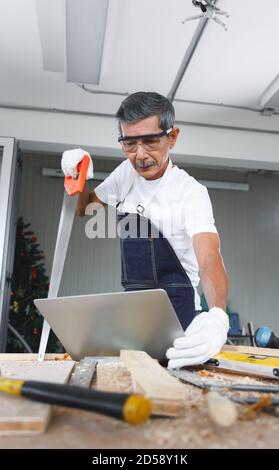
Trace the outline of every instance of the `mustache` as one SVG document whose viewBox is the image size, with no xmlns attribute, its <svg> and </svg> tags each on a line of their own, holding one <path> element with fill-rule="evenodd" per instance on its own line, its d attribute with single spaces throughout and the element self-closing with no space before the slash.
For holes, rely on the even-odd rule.
<svg viewBox="0 0 279 470">
<path fill-rule="evenodd" d="M 154 166 L 157 164 L 153 161 L 150 160 L 146 161 L 137 161 L 135 165 L 136 167 L 136 169 L 148 168 L 149 167 Z"/>
</svg>

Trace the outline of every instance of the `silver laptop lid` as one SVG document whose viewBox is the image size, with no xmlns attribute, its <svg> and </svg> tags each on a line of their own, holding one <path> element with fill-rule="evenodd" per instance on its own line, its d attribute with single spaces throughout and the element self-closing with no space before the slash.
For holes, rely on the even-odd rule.
<svg viewBox="0 0 279 470">
<path fill-rule="evenodd" d="M 174 339 L 184 334 L 182 328 L 166 292 L 162 289 L 150 289 L 150 290 L 84 295 L 34 300 L 35 305 L 47 321 L 67 351 L 74 360 L 78 360 L 86 356 L 95 356 L 118 355 L 121 349 L 130 349 L 143 350 L 155 358 L 164 360 L 166 350 L 171 347 Z"/>
</svg>

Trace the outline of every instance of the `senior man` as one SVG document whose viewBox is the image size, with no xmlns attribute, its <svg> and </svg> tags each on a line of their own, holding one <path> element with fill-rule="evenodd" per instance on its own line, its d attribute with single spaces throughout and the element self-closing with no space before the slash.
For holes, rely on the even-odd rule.
<svg viewBox="0 0 279 470">
<path fill-rule="evenodd" d="M 184 170 L 179 168 L 171 161 L 170 154 L 176 143 L 180 129 L 174 125 L 175 114 L 172 103 L 161 94 L 150 92 L 138 92 L 128 96 L 122 103 L 116 114 L 119 126 L 119 140 L 126 158 L 92 193 L 86 188 L 80 196 L 77 207 L 77 215 L 84 215 L 86 206 L 93 201 L 104 205 L 111 204 L 116 207 L 119 221 L 125 219 L 125 228 L 131 224 L 136 223 L 136 233 L 133 237 L 121 236 L 122 275 L 121 279 L 124 290 L 132 290 L 162 288 L 166 290 L 185 333 L 183 337 L 177 338 L 166 354 L 169 360 L 168 367 L 173 368 L 204 363 L 212 356 L 220 351 L 227 338 L 229 322 L 226 312 L 228 281 L 220 250 L 220 243 L 207 190 Z M 66 175 L 76 176 L 78 164 L 86 152 L 81 149 L 65 151 L 62 158 L 62 169 Z M 200 300 L 197 290 L 200 279 L 209 309 L 209 312 L 201 312 Z M 93 177 L 93 165 L 91 160 L 87 177 Z M 144 226 L 144 236 L 142 236 L 142 226 Z"/>
</svg>

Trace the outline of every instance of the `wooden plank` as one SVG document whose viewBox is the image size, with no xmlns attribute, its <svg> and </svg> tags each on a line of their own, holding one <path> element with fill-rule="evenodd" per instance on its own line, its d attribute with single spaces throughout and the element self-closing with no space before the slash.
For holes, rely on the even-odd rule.
<svg viewBox="0 0 279 470">
<path fill-rule="evenodd" d="M 0 361 L 3 360 L 14 360 L 24 361 L 29 360 L 36 361 L 38 358 L 38 354 L 34 353 L 1 353 L 0 356 Z M 54 361 L 67 360 L 71 360 L 71 357 L 66 353 L 62 354 L 58 354 L 53 353 L 49 354 L 45 354 L 45 360 L 49 361 L 50 360 Z"/>
<path fill-rule="evenodd" d="M 271 357 L 279 357 L 279 349 L 263 348 L 248 346 L 240 345 L 242 346 L 230 345 L 224 345 L 222 349 L 222 352 L 227 352 L 244 353 L 257 355 L 261 355 Z"/>
<path fill-rule="evenodd" d="M 142 351 L 121 350 L 120 354 L 120 358 L 130 372 L 137 385 L 137 389 L 135 390 L 143 393 L 152 400 L 153 408 L 152 414 L 156 414 L 168 416 L 180 416 L 184 409 L 184 402 L 186 397 L 184 386 L 168 373 L 157 361 L 153 359 L 146 353 Z"/>
<path fill-rule="evenodd" d="M 28 435 L 39 434 L 45 431 L 51 415 L 51 406 L 46 404 L 31 401 L 21 397 L 11 396 L 0 394 L 0 435 Z M 67 381 L 70 374 L 75 363 L 72 361 L 48 361 L 40 362 L 27 360 L 19 361 L 13 361 L 9 360 L 0 360 L 0 372 L 2 377 L 16 378 L 26 380 L 37 380 L 49 382 L 64 383 Z"/>
</svg>

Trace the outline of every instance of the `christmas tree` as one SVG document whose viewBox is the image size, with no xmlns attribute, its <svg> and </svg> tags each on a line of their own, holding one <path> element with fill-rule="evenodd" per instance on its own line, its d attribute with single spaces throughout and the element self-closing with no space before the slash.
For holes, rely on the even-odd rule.
<svg viewBox="0 0 279 470">
<path fill-rule="evenodd" d="M 47 297 L 49 286 L 49 280 L 45 273 L 44 258 L 44 254 L 40 249 L 33 231 L 29 230 L 30 224 L 25 224 L 20 216 L 17 225 L 16 241 L 14 262 L 11 286 L 11 293 L 9 323 L 23 338 L 26 341 L 33 352 L 38 352 L 43 322 L 43 318 L 34 305 L 33 299 Z M 9 330 L 8 335 L 7 348 L 7 352 L 27 352 L 19 339 Z M 51 332 L 48 343 L 48 352 L 64 352 L 63 347 L 55 335 Z"/>
</svg>

